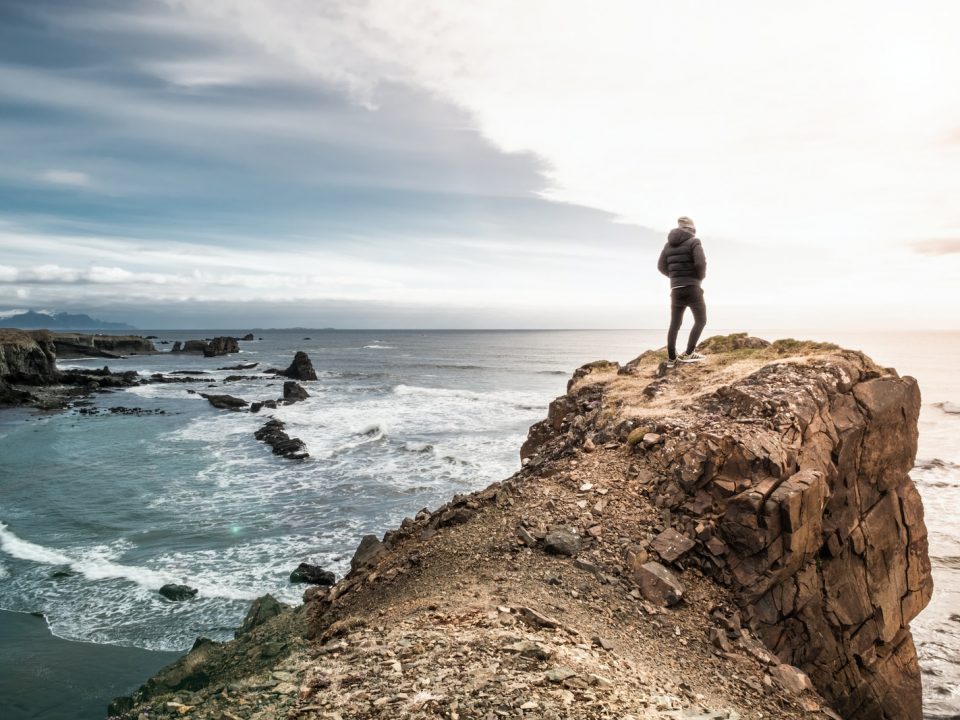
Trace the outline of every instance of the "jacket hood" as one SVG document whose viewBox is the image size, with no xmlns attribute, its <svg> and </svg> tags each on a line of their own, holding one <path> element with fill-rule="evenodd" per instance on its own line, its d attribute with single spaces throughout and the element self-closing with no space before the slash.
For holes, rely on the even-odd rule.
<svg viewBox="0 0 960 720">
<path fill-rule="evenodd" d="M 674 228 L 668 235 L 668 243 L 672 246 L 677 246 L 689 239 L 695 236 L 693 232 L 685 228 Z"/>
</svg>

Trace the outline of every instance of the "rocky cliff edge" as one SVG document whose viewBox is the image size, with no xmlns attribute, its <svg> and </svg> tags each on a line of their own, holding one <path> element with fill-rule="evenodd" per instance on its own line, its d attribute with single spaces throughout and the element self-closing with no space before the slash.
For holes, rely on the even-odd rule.
<svg viewBox="0 0 960 720">
<path fill-rule="evenodd" d="M 431 511 L 423 510 L 381 538 L 364 537 L 346 577 L 330 589 L 313 587 L 295 611 L 265 599 L 256 603 L 236 641 L 224 644 L 200 641 L 190 654 L 113 708 L 114 714 L 131 718 L 181 713 L 200 718 L 502 718 L 846 718 L 860 720 L 921 720 L 920 675 L 908 623 L 928 602 L 932 588 L 920 499 L 908 474 L 916 448 L 919 393 L 915 380 L 878 367 L 862 354 L 825 345 L 730 336 L 705 342 L 705 362 L 667 369 L 661 353 L 646 353 L 625 366 L 601 361 L 580 368 L 523 445 L 523 467 L 513 477 Z"/>
</svg>

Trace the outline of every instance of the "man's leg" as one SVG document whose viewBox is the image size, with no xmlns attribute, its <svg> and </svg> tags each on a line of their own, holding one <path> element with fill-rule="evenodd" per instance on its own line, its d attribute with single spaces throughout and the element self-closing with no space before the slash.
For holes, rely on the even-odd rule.
<svg viewBox="0 0 960 720">
<path fill-rule="evenodd" d="M 686 305 L 683 298 L 683 288 L 679 288 L 671 291 L 671 317 L 667 340 L 668 356 L 669 360 L 675 360 L 677 355 L 676 350 L 676 341 L 679 330 L 681 326 L 684 312 Z"/>
<path fill-rule="evenodd" d="M 700 288 L 692 288 L 695 292 L 693 297 L 690 302 L 690 307 L 694 317 L 694 325 L 689 334 L 686 353 L 690 354 L 694 352 L 699 341 L 700 336 L 707 322 L 706 311 L 706 306 L 702 289 Z"/>
</svg>

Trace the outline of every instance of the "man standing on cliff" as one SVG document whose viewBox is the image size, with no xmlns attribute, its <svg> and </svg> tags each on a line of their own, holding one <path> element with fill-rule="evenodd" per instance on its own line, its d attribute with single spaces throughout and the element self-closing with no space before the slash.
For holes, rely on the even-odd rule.
<svg viewBox="0 0 960 720">
<path fill-rule="evenodd" d="M 694 223 L 689 217 L 683 216 L 678 219 L 678 227 L 671 230 L 658 262 L 658 270 L 670 279 L 671 291 L 671 318 L 668 333 L 668 366 L 673 367 L 677 361 L 684 363 L 695 362 L 705 359 L 695 349 L 706 323 L 706 308 L 701 283 L 706 273 L 706 261 L 701 242 L 697 237 Z M 687 306 L 691 309 L 695 321 L 688 338 L 686 352 L 678 356 L 676 352 L 676 340 Z"/>
</svg>

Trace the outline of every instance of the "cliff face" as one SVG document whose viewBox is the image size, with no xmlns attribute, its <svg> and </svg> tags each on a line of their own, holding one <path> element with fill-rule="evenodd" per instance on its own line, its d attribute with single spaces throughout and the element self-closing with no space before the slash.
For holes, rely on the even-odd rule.
<svg viewBox="0 0 960 720">
<path fill-rule="evenodd" d="M 50 333 L 43 331 L 24 331 L 12 329 L 0 329 L 0 383 L 48 384 L 56 381 L 58 374 L 56 367 L 56 352 Z"/>
<path fill-rule="evenodd" d="M 694 543 L 695 560 L 702 569 L 731 588 L 750 626 L 782 661 L 802 668 L 845 718 L 861 720 L 921 720 L 921 676 L 908 624 L 930 600 L 932 584 L 921 500 L 908 474 L 915 458 L 920 394 L 915 380 L 878 367 L 862 354 L 808 346 L 799 357 L 779 359 L 796 348 L 784 344 L 772 347 L 742 347 L 699 365 L 666 370 L 652 352 L 623 367 L 600 363 L 579 370 L 567 395 L 552 403 L 549 419 L 533 428 L 523 454 L 536 460 L 564 445 L 628 435 L 638 459 L 633 470 L 645 480 L 652 503 L 670 514 L 673 527 Z"/>
<path fill-rule="evenodd" d="M 105 335 L 63 332 L 56 332 L 51 335 L 58 354 L 61 358 L 94 357 L 119 358 L 125 355 L 138 354 L 149 354 L 158 352 L 152 342 L 140 336 L 130 335 Z"/>
</svg>

